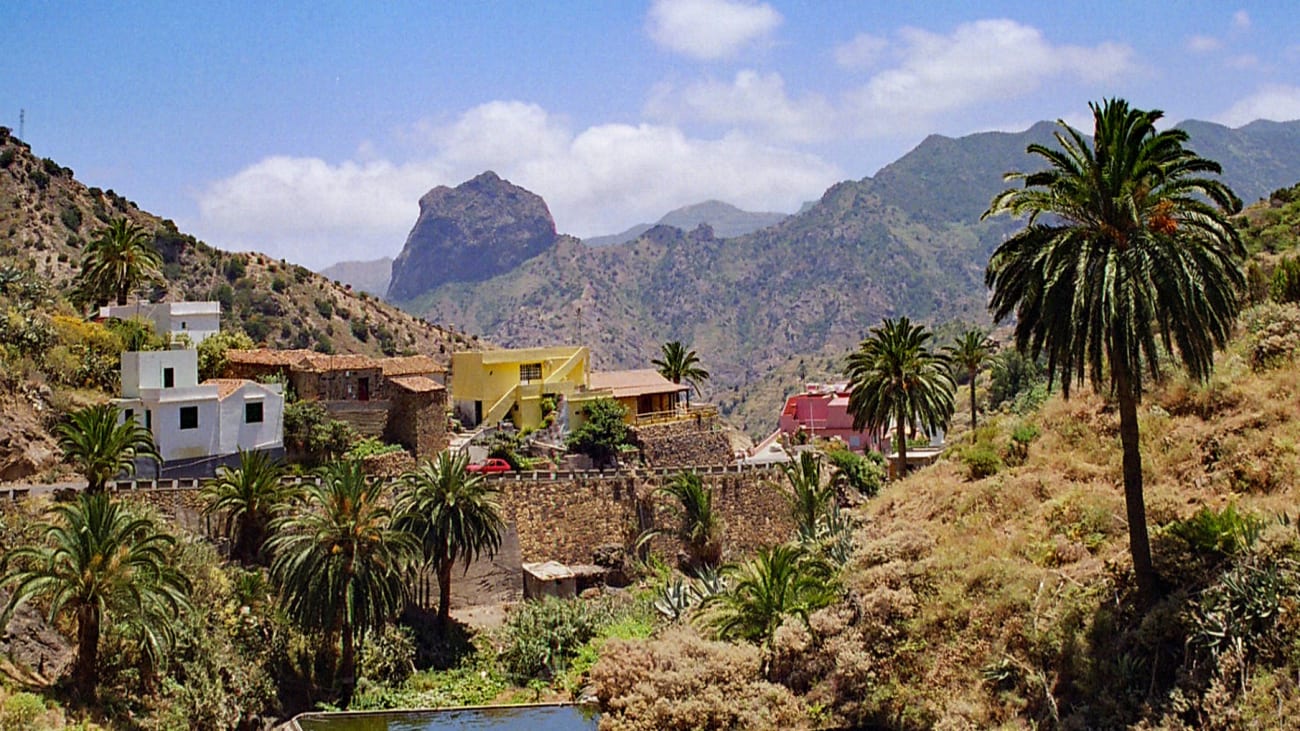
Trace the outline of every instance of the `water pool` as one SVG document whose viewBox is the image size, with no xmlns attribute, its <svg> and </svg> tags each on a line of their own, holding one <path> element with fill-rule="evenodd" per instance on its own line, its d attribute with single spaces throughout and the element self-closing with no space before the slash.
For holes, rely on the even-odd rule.
<svg viewBox="0 0 1300 731">
<path fill-rule="evenodd" d="M 520 706 L 446 710 L 321 713 L 302 714 L 295 720 L 303 731 L 538 731 L 594 731 L 597 727 L 597 719 L 592 710 L 572 705 L 533 705 Z"/>
</svg>

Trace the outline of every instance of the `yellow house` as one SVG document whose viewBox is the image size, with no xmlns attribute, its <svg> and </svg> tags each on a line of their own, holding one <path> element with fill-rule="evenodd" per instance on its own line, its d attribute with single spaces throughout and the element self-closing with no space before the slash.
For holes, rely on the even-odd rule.
<svg viewBox="0 0 1300 731">
<path fill-rule="evenodd" d="M 552 347 L 462 352 L 452 353 L 451 390 L 454 411 L 463 422 L 471 425 L 494 424 L 509 418 L 519 428 L 535 428 L 542 423 L 542 401 L 549 398 L 553 405 L 587 391 L 590 357 L 588 348 L 579 346 Z"/>
</svg>

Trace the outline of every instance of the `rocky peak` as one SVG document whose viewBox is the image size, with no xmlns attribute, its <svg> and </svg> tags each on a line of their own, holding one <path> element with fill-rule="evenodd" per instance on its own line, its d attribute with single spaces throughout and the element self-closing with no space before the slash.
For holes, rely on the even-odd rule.
<svg viewBox="0 0 1300 731">
<path fill-rule="evenodd" d="M 551 248 L 558 239 L 554 222 L 542 198 L 487 171 L 454 188 L 439 185 L 420 198 L 420 213 L 400 255 L 394 260 L 388 298 L 397 301 L 408 301 L 447 282 L 478 282 L 511 270 L 523 262 Z"/>
</svg>

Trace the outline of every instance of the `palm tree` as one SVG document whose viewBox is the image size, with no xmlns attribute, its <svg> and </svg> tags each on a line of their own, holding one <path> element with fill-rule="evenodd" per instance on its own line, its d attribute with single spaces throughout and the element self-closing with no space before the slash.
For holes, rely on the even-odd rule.
<svg viewBox="0 0 1300 731">
<path fill-rule="evenodd" d="M 870 335 L 848 359 L 847 374 L 850 379 L 849 411 L 853 416 L 853 428 L 887 429 L 892 422 L 895 427 L 898 454 L 897 475 L 900 479 L 906 474 L 906 429 L 909 424 L 917 424 L 927 433 L 943 428 L 953 414 L 955 386 L 946 356 L 933 351 L 928 344 L 934 335 L 922 325 L 913 325 L 907 317 L 896 320 L 885 318 L 883 325 L 872 329 Z"/>
<path fill-rule="evenodd" d="M 1046 160 L 1049 169 L 1034 173 L 1009 173 L 1007 179 L 1023 181 L 1023 188 L 1010 188 L 994 198 L 984 217 L 997 214 L 1028 215 L 1027 227 L 1000 245 L 990 260 L 985 281 L 992 290 L 990 307 L 997 321 L 1015 314 L 1017 349 L 1035 357 L 1046 352 L 1050 382 L 1059 373 L 1066 398 L 1072 381 L 1082 384 L 1086 372 L 1095 388 L 1108 390 L 1118 403 L 1130 546 L 1139 590 L 1148 601 L 1155 597 L 1157 580 L 1151 560 L 1145 515 L 1137 407 L 1142 394 L 1144 368 L 1152 380 L 1159 378 L 1162 353 L 1172 358 L 1174 353 L 1194 378 L 1205 380 L 1212 370 L 1214 351 L 1226 344 L 1237 314 L 1245 278 L 1240 265 L 1246 253 L 1228 215 L 1240 210 L 1241 202 L 1225 184 L 1202 175 L 1221 172 L 1220 166 L 1183 147 L 1188 134 L 1180 129 L 1156 130 L 1162 112 L 1131 109 L 1126 101 L 1115 99 L 1092 105 L 1094 134 L 1091 146 L 1082 133 L 1059 121 L 1058 149 L 1030 144 L 1028 151 Z"/>
<path fill-rule="evenodd" d="M 965 369 L 970 380 L 971 425 L 972 431 L 977 427 L 976 382 L 979 370 L 992 359 L 996 346 L 987 333 L 977 328 L 971 328 L 959 335 L 955 345 L 944 348 L 953 366 Z"/>
<path fill-rule="evenodd" d="M 684 382 L 699 392 L 699 382 L 708 380 L 710 376 L 708 371 L 699 366 L 700 361 L 694 350 L 687 350 L 680 341 L 670 341 L 661 346 L 662 359 L 652 359 L 651 363 L 656 367 L 661 375 L 675 384 L 680 384 Z M 690 389 L 687 389 L 687 405 L 689 408 Z"/>
<path fill-rule="evenodd" d="M 481 475 L 468 472 L 468 455 L 444 451 L 432 463 L 424 462 L 401 478 L 407 489 L 398 501 L 399 525 L 419 541 L 425 565 L 435 567 L 439 590 L 438 619 L 444 628 L 449 620 L 452 569 L 457 559 L 462 559 L 466 568 L 481 555 L 493 556 L 500 549 L 503 533 L 506 527 L 498 500 L 499 491 Z"/>
<path fill-rule="evenodd" d="M 407 568 L 417 548 L 411 535 L 396 528 L 392 512 L 386 505 L 383 483 L 366 477 L 360 462 L 330 463 L 320 474 L 320 483 L 305 488 L 303 509 L 277 516 L 270 524 L 271 537 L 265 545 L 272 556 L 271 571 L 278 583 L 283 609 L 303 628 L 322 630 L 338 637 L 342 646 L 339 658 L 340 706 L 348 706 L 356 685 L 356 644 L 359 634 L 378 628 L 403 607 L 407 599 Z"/>
<path fill-rule="evenodd" d="M 110 618 L 129 627 L 158 657 L 163 654 L 157 646 L 171 637 L 170 624 L 178 614 L 188 609 L 189 582 L 170 563 L 176 539 L 160 531 L 150 520 L 135 517 L 105 493 L 82 493 L 75 502 L 58 504 L 51 509 L 58 520 L 40 526 L 44 544 L 18 548 L 5 556 L 0 586 L 12 586 L 12 593 L 0 619 L 0 626 L 6 625 L 19 605 L 38 598 L 49 602 L 48 621 L 69 617 L 76 624 L 77 650 L 71 673 L 75 689 L 86 697 L 94 697 L 101 626 Z"/>
<path fill-rule="evenodd" d="M 114 220 L 86 245 L 79 285 L 88 300 L 100 303 L 114 297 L 118 305 L 125 305 L 130 292 L 138 283 L 161 278 L 162 259 L 149 237 L 143 230 L 125 218 L 121 217 Z"/>
<path fill-rule="evenodd" d="M 225 512 L 227 538 L 232 541 L 231 555 L 245 565 L 258 563 L 266 535 L 267 527 L 278 507 L 285 503 L 297 490 L 283 482 L 284 467 L 266 452 L 240 450 L 238 468 L 220 467 L 215 480 L 205 485 L 202 494 L 205 500 L 204 514 Z"/>
<path fill-rule="evenodd" d="M 146 457 L 161 461 L 150 431 L 131 419 L 118 423 L 119 409 L 111 403 L 85 407 L 71 413 L 67 422 L 59 424 L 56 429 L 60 445 L 68 459 L 87 480 L 89 493 L 103 492 L 109 480 L 122 473 L 134 475 L 136 458 Z"/>
<path fill-rule="evenodd" d="M 769 548 L 761 548 L 754 559 L 724 571 L 729 589 L 704 600 L 705 622 L 722 639 L 740 639 L 761 644 L 768 649 L 776 630 L 787 616 L 797 616 L 806 622 L 811 612 L 826 606 L 834 599 L 835 591 L 831 568 L 796 544 L 784 544 Z"/>
<path fill-rule="evenodd" d="M 822 483 L 819 455 L 806 451 L 799 454 L 799 459 L 780 465 L 791 489 L 787 496 L 790 505 L 800 541 L 815 540 L 818 535 L 820 525 L 831 512 L 836 500 L 835 486 L 829 481 Z"/>
<path fill-rule="evenodd" d="M 722 524 L 712 505 L 712 490 L 708 488 L 697 474 L 690 472 L 683 472 L 678 474 L 667 484 L 657 489 L 655 493 L 673 498 L 675 502 L 668 503 L 668 510 L 672 513 L 677 525 L 671 533 L 686 546 L 687 569 L 696 572 L 716 567 L 721 560 L 722 550 Z M 652 530 L 644 533 L 637 543 L 644 543 L 655 535 L 669 531 Z"/>
</svg>

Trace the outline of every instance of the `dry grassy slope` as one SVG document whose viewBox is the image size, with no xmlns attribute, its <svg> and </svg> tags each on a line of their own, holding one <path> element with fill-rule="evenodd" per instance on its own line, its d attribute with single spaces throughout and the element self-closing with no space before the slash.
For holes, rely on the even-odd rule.
<svg viewBox="0 0 1300 731">
<path fill-rule="evenodd" d="M 940 723 L 951 728 L 1026 727 L 1033 716 L 1051 716 L 1044 687 L 1056 693 L 1061 715 L 1080 714 L 1081 701 L 1104 707 L 1107 700 L 1082 698 L 1065 669 L 1096 668 L 1117 659 L 1089 656 L 1103 645 L 1097 638 L 1119 630 L 1107 624 L 1124 615 L 1131 580 L 1116 413 L 1094 394 L 1082 392 L 1067 402 L 1056 395 L 1026 420 L 1042 430 L 1025 464 L 980 480 L 969 480 L 957 445 L 942 462 L 886 489 L 857 516 L 862 522 L 857 556 L 847 573 L 851 608 L 867 618 L 859 624 L 889 626 L 888 650 L 873 662 L 883 707 L 896 709 L 904 725 Z M 1300 495 L 1300 369 L 1291 362 L 1277 369 L 1254 373 L 1249 364 L 1254 337 L 1245 332 L 1220 359 L 1210 383 L 1201 386 L 1176 375 L 1147 396 L 1140 413 L 1146 500 L 1158 569 L 1177 584 L 1189 564 L 1186 551 L 1161 528 L 1204 507 L 1222 508 L 1230 503 L 1268 519 L 1263 542 L 1295 540 L 1295 528 L 1280 526 L 1273 517 L 1288 513 L 1295 519 Z M 1268 678 L 1256 677 L 1244 697 L 1223 701 L 1244 708 L 1266 696 L 1260 722 L 1300 709 L 1295 683 L 1277 690 Z M 995 444 L 1006 445 L 1020 417 L 1002 416 L 988 430 Z M 1000 690 L 986 675 L 1001 666 L 1020 681 Z M 833 611 L 820 620 L 832 639 L 849 623 Z M 810 697 L 834 697 L 825 677 Z M 1139 719 L 1111 717 L 1117 727 Z M 1058 656 L 1076 654 L 1074 663 Z"/>
<path fill-rule="evenodd" d="M 158 246 L 164 257 L 169 298 L 222 299 L 234 306 L 223 313 L 223 326 L 240 326 L 272 347 L 308 347 L 327 342 L 336 351 L 378 355 L 383 351 L 425 353 L 449 362 L 450 351 L 467 343 L 464 337 L 429 324 L 371 296 L 360 295 L 307 269 L 258 254 L 233 254 L 220 251 L 177 231 L 173 223 L 145 212 L 115 192 L 86 187 L 74 178 L 72 171 L 33 155 L 28 146 L 2 130 L 0 136 L 0 211 L 0 256 L 29 261 L 59 287 L 67 287 L 76 273 L 85 243 L 111 218 L 125 216 L 158 236 Z M 236 276 L 238 268 L 231 261 L 243 262 L 243 274 Z"/>
</svg>

